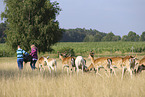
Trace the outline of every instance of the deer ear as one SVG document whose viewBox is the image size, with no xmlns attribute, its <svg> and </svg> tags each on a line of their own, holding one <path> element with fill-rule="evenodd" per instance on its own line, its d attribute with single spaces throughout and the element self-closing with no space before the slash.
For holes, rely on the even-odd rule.
<svg viewBox="0 0 145 97">
<path fill-rule="evenodd" d="M 93 54 L 94 54 L 93 50 L 90 50 L 90 53 Z"/>
</svg>

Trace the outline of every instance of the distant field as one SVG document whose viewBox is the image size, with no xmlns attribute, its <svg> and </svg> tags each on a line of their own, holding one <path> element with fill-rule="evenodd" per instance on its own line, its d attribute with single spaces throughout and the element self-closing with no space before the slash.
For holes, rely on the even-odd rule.
<svg viewBox="0 0 145 97">
<path fill-rule="evenodd" d="M 74 74 L 68 76 L 65 71 L 63 74 L 61 71 L 61 62 L 62 61 L 57 58 L 57 62 L 58 66 L 56 75 L 53 71 L 53 73 L 51 76 L 47 68 L 45 72 L 39 72 L 38 70 L 32 71 L 30 67 L 28 62 L 24 67 L 23 71 L 19 71 L 17 67 L 16 58 L 17 57 L 12 57 L 8 58 L 4 57 L 0 57 L 0 97 L 145 97 L 145 91 L 144 93 L 145 87 L 145 72 L 142 73 L 138 75 L 133 75 L 133 78 L 131 79 L 129 74 L 127 71 L 126 73 L 123 80 L 121 80 L 121 71 L 117 69 L 116 70 L 117 76 L 111 75 L 113 76 L 108 77 L 104 74 L 104 70 L 102 68 L 99 72 L 104 77 L 101 77 L 95 74 L 94 73 L 93 71 L 82 74 L 80 71 L 78 77 L 75 72 Z M 87 65 L 89 65 L 90 59 L 87 59 Z"/>
<path fill-rule="evenodd" d="M 132 54 L 136 54 L 136 53 L 140 54 L 144 54 L 145 52 L 145 42 L 62 42 L 58 43 L 51 47 L 55 50 L 55 53 L 63 48 L 69 47 L 73 49 L 76 55 L 80 55 L 87 56 L 90 51 L 93 50 L 95 52 L 96 56 L 102 56 L 102 54 L 105 55 L 110 56 L 108 55 L 115 56 L 123 55 Z"/>
<path fill-rule="evenodd" d="M 76 55 L 88 56 L 88 54 L 92 49 L 95 53 L 95 56 L 122 56 L 130 54 L 137 54 L 135 53 L 143 55 L 145 54 L 145 42 L 59 42 L 54 45 L 50 47 L 55 50 L 50 54 L 54 54 L 56 56 L 57 56 L 57 52 L 64 48 L 72 48 L 74 51 Z M 3 56 L 8 56 L 10 55 L 15 56 L 15 54 L 10 52 L 8 49 L 8 47 L 4 44 L 0 44 L 0 57 Z M 49 53 L 45 53 L 48 55 Z M 45 54 L 40 54 L 43 55 Z"/>
</svg>

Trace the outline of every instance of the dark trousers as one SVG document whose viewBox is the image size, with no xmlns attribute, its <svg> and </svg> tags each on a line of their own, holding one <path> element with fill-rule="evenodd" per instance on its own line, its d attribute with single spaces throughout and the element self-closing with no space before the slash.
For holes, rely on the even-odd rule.
<svg viewBox="0 0 145 97">
<path fill-rule="evenodd" d="M 34 70 L 35 69 L 35 65 L 37 60 L 32 60 L 30 63 L 31 69 Z"/>
</svg>

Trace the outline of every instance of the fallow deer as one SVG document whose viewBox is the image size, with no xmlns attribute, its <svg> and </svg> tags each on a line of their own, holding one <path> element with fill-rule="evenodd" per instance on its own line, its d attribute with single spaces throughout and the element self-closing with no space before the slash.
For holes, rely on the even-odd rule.
<svg viewBox="0 0 145 97">
<path fill-rule="evenodd" d="M 77 71 L 77 75 L 79 71 L 79 69 L 82 69 L 82 74 L 84 70 L 85 72 L 87 67 L 86 66 L 86 60 L 81 56 L 77 56 L 75 60 L 75 64 Z"/>
<path fill-rule="evenodd" d="M 111 71 L 110 72 L 111 68 L 115 75 L 117 74 L 115 72 L 114 69 L 111 64 L 112 60 L 111 59 L 107 57 L 103 57 L 95 59 L 94 58 L 94 53 L 90 52 L 89 55 L 89 56 L 91 59 L 92 64 L 90 65 L 94 65 L 91 67 L 94 67 L 94 71 L 95 69 L 96 74 L 100 74 L 98 73 L 100 67 L 101 69 L 103 67 L 108 73 L 109 71 L 109 75 Z M 96 72 L 96 71 L 97 71 L 97 72 Z"/>
<path fill-rule="evenodd" d="M 136 60 L 135 65 L 136 63 L 135 68 L 135 72 L 138 73 L 142 71 L 143 70 L 145 70 L 145 58 L 144 56 L 141 60 L 137 59 L 139 60 Z"/>
<path fill-rule="evenodd" d="M 123 80 L 123 76 L 125 72 L 125 70 L 126 68 L 129 73 L 130 73 L 132 79 L 132 72 L 134 71 L 135 63 L 135 57 L 129 56 L 125 56 L 127 57 L 122 58 L 122 78 Z"/>
<path fill-rule="evenodd" d="M 54 68 L 56 73 L 57 65 L 56 59 L 50 58 L 46 57 L 48 58 L 42 57 L 41 56 L 38 60 L 39 68 L 39 70 L 44 69 L 45 71 L 45 68 L 43 67 L 47 66 L 49 70 L 50 74 L 51 73 L 51 69 L 54 70 Z"/>
<path fill-rule="evenodd" d="M 70 71 L 74 70 L 75 66 L 75 58 L 70 56 L 68 57 L 63 57 L 63 54 L 61 53 L 59 53 L 59 57 L 62 61 L 62 72 L 63 72 L 65 67 L 67 67 L 67 75 L 69 72 Z"/>
</svg>

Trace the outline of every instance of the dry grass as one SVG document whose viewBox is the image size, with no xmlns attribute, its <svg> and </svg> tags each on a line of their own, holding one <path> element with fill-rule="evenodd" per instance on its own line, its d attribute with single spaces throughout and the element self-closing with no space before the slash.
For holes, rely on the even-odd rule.
<svg viewBox="0 0 145 97">
<path fill-rule="evenodd" d="M 123 80 L 121 80 L 121 71 L 117 69 L 117 78 L 113 75 L 108 78 L 103 72 L 105 70 L 100 70 L 101 75 L 102 74 L 103 78 L 99 76 L 94 74 L 94 72 L 89 72 L 82 75 L 81 71 L 77 77 L 76 73 L 75 73 L 68 76 L 65 71 L 63 74 L 61 71 L 61 62 L 58 58 L 57 60 L 58 66 L 56 75 L 53 71 L 53 73 L 51 76 L 47 69 L 46 70 L 45 72 L 39 72 L 38 70 L 32 71 L 30 68 L 29 63 L 24 67 L 23 71 L 19 71 L 17 66 L 16 59 L 17 58 L 0 58 L 0 97 L 144 97 L 145 95 L 145 79 L 144 72 L 140 74 L 135 76 L 134 74 L 133 79 L 131 79 L 128 73 L 126 73 Z"/>
</svg>

